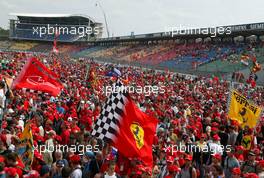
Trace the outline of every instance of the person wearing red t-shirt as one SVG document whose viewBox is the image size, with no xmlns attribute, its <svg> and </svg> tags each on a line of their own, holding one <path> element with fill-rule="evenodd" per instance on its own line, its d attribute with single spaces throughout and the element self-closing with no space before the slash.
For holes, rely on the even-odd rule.
<svg viewBox="0 0 264 178">
<path fill-rule="evenodd" d="M 168 168 L 169 174 L 163 178 L 175 178 L 178 173 L 180 172 L 180 168 L 175 165 L 170 165 Z"/>
<path fill-rule="evenodd" d="M 60 137 L 64 139 L 61 140 L 61 144 L 64 145 L 68 145 L 70 141 L 70 132 L 69 128 L 68 130 L 66 125 L 64 122 L 61 126 L 62 132 L 60 136 L 62 136 Z"/>
<path fill-rule="evenodd" d="M 241 146 L 237 146 L 236 149 L 236 153 L 235 151 L 234 155 L 240 163 L 244 162 L 244 147 L 240 145 Z"/>
<path fill-rule="evenodd" d="M 79 123 L 83 125 L 84 127 L 85 125 L 85 127 L 89 132 L 91 129 L 92 124 L 92 120 L 93 112 L 92 111 L 86 108 L 84 108 L 80 110 L 79 115 Z"/>
<path fill-rule="evenodd" d="M 78 127 L 77 122 L 78 124 L 78 119 L 76 118 L 72 118 L 71 127 L 71 132 L 73 133 L 77 133 L 81 131 L 82 130 Z"/>
<path fill-rule="evenodd" d="M 115 156 L 111 154 L 107 154 L 109 155 L 106 155 L 106 157 L 103 161 L 103 163 L 101 167 L 100 172 L 103 173 L 108 169 L 109 163 L 115 161 Z M 120 173 L 120 171 L 117 165 L 115 167 L 115 172 Z"/>
<path fill-rule="evenodd" d="M 34 152 L 33 162 L 31 168 L 32 166 L 32 170 L 36 170 L 37 172 L 41 172 L 42 166 L 44 162 L 43 157 L 36 149 Z"/>
<path fill-rule="evenodd" d="M 96 106 L 93 112 L 93 121 L 95 122 L 97 118 L 100 113 L 101 108 L 99 107 L 101 106 Z"/>
</svg>

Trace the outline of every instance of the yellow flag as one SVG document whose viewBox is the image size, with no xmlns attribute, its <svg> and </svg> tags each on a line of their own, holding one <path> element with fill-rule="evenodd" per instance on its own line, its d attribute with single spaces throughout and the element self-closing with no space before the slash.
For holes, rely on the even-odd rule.
<svg viewBox="0 0 264 178">
<path fill-rule="evenodd" d="M 18 153 L 21 159 L 25 166 L 25 170 L 29 170 L 32 168 L 30 168 L 33 161 L 34 150 L 33 143 L 33 138 L 31 128 L 29 123 L 27 123 L 22 134 L 21 133 L 20 140 L 21 142 L 17 150 Z"/>
<path fill-rule="evenodd" d="M 256 125 L 257 124 L 262 112 L 262 108 L 259 106 L 255 104 L 250 101 L 245 97 L 241 94 L 235 90 L 232 90 L 229 97 L 228 110 L 228 115 L 230 119 L 238 121 L 238 122 L 242 127 L 249 126 L 250 128 L 254 128 Z"/>
</svg>

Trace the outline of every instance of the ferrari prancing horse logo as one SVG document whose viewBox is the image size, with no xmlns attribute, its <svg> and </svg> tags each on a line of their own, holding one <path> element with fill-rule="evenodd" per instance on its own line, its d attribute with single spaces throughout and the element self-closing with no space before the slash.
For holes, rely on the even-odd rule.
<svg viewBox="0 0 264 178">
<path fill-rule="evenodd" d="M 138 149 L 141 149 L 144 145 L 144 132 L 143 128 L 138 124 L 140 123 L 133 122 L 130 126 L 131 133 L 132 133 L 136 142 L 136 145 Z"/>
</svg>

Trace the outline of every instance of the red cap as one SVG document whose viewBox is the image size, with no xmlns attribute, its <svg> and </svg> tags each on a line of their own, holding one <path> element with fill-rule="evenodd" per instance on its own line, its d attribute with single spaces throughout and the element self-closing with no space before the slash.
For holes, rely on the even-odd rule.
<svg viewBox="0 0 264 178">
<path fill-rule="evenodd" d="M 202 135 L 201 133 L 201 138 L 207 138 L 207 136 L 204 132 Z"/>
<path fill-rule="evenodd" d="M 261 167 L 264 168 L 264 160 L 261 160 L 258 162 Z"/>
<path fill-rule="evenodd" d="M 5 160 L 6 159 L 2 156 L 0 156 L 0 162 L 4 162 Z"/>
<path fill-rule="evenodd" d="M 180 168 L 175 165 L 170 165 L 168 168 L 169 172 L 180 172 Z"/>
<path fill-rule="evenodd" d="M 73 163 L 80 163 L 81 159 L 79 155 L 74 154 L 74 156 L 73 154 L 70 158 L 70 161 Z"/>
<path fill-rule="evenodd" d="M 246 175 L 245 173 L 243 177 L 246 178 L 259 178 L 259 176 L 257 174 L 253 173 L 246 173 Z"/>
<path fill-rule="evenodd" d="M 185 160 L 187 160 L 192 161 L 193 157 L 190 155 L 186 155 Z"/>
<path fill-rule="evenodd" d="M 4 169 L 5 173 L 9 175 L 9 177 L 15 177 L 17 174 L 16 168 L 10 167 L 5 167 Z"/>
<path fill-rule="evenodd" d="M 230 125 L 233 126 L 238 126 L 239 124 L 237 120 L 231 120 Z"/>
<path fill-rule="evenodd" d="M 36 150 L 34 150 L 34 157 L 35 157 L 40 160 L 43 161 L 44 161 L 43 158 L 43 156 Z"/>
<path fill-rule="evenodd" d="M 217 154 L 212 154 L 212 157 L 218 160 L 221 160 L 222 158 L 222 156 L 220 154 L 216 153 Z"/>
<path fill-rule="evenodd" d="M 136 175 L 142 175 L 142 171 L 137 170 L 136 173 Z"/>
<path fill-rule="evenodd" d="M 39 178 L 39 176 L 40 176 L 38 172 L 34 170 L 32 170 L 27 174 L 22 177 L 25 178 Z"/>
<path fill-rule="evenodd" d="M 219 124 L 217 122 L 213 122 L 212 125 L 212 127 L 219 127 Z"/>
<path fill-rule="evenodd" d="M 187 125 L 186 128 L 192 130 L 194 130 L 193 126 L 189 125 Z"/>
<path fill-rule="evenodd" d="M 175 120 L 173 120 L 170 122 L 174 125 L 176 125 L 180 122 L 179 121 L 174 119 Z"/>
<path fill-rule="evenodd" d="M 236 147 L 236 150 L 239 151 L 244 151 L 245 150 L 243 146 L 240 145 Z"/>
<path fill-rule="evenodd" d="M 76 133 L 78 133 L 80 130 L 77 126 L 73 128 L 72 127 L 71 132 Z"/>
<path fill-rule="evenodd" d="M 256 155 L 260 154 L 260 149 L 256 148 L 253 150 Z"/>
<path fill-rule="evenodd" d="M 174 162 L 174 158 L 172 156 L 168 156 L 167 158 L 167 162 L 172 163 Z"/>
<path fill-rule="evenodd" d="M 212 127 L 211 130 L 213 132 L 217 132 L 218 130 L 218 128 L 216 127 Z"/>
<path fill-rule="evenodd" d="M 213 137 L 214 140 L 219 141 L 220 139 L 220 138 L 216 133 Z"/>
<path fill-rule="evenodd" d="M 40 130 L 39 129 L 36 125 L 31 124 L 31 128 L 33 135 L 35 133 L 39 133 Z"/>
</svg>

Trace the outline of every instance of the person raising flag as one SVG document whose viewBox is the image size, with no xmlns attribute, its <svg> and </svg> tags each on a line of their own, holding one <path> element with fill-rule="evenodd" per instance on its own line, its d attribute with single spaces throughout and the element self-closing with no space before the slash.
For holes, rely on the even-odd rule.
<svg viewBox="0 0 264 178">
<path fill-rule="evenodd" d="M 156 129 L 157 123 L 157 119 L 149 116 L 140 110 L 133 102 L 121 81 L 117 80 L 113 87 L 115 90 L 110 95 L 102 108 L 101 113 L 94 126 L 92 133 L 92 135 L 98 138 L 112 143 L 114 147 L 116 147 L 121 154 L 127 157 L 133 158 L 133 157 L 142 159 L 143 163 L 147 166 L 152 167 L 153 160 L 152 155 L 152 145 L 154 136 Z M 126 150 L 130 150 L 129 152 Z"/>
</svg>

